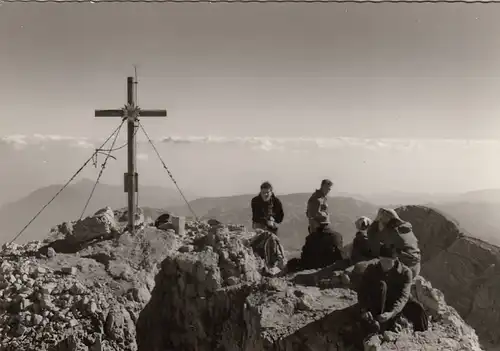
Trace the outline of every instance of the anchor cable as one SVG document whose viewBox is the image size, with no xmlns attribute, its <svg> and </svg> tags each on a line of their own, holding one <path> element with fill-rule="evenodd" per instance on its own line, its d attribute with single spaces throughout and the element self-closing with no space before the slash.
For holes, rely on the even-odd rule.
<svg viewBox="0 0 500 351">
<path fill-rule="evenodd" d="M 199 221 L 199 219 L 192 207 L 184 195 L 184 194 L 177 183 L 172 174 L 166 165 L 158 151 L 153 142 L 140 122 L 139 120 L 138 123 L 140 128 L 141 128 L 149 142 L 153 148 L 155 152 L 163 166 L 163 167 L 167 172 L 177 189 L 187 205 L 190 211 L 193 215 L 195 217 L 196 221 Z"/>
<path fill-rule="evenodd" d="M 119 135 L 119 133 L 125 121 L 125 119 L 123 119 L 121 124 L 119 125 L 118 130 L 115 135 L 114 139 L 103 163 L 101 166 L 101 168 L 95 183 L 87 201 L 81 214 L 79 219 L 81 220 L 82 219 L 87 208 L 94 193 L 97 186 L 106 166 L 107 162 L 110 157 L 115 158 L 111 156 L 111 152 L 113 151 L 113 147 Z"/>
<path fill-rule="evenodd" d="M 38 212 L 22 229 L 9 243 L 10 244 L 20 237 L 22 234 L 29 226 L 45 209 L 47 207 L 52 203 L 55 199 L 74 179 L 87 165 L 87 164 L 93 160 L 95 156 L 108 141 L 120 130 L 122 125 L 123 125 L 123 121 L 104 142 L 99 148 L 95 150 L 91 157 L 84 162 L 84 163 L 73 175 L 49 201 L 49 202 L 42 207 Z"/>
</svg>

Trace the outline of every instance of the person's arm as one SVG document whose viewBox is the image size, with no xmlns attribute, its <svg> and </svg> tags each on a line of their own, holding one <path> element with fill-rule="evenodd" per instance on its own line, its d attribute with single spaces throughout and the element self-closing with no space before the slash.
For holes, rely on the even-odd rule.
<svg viewBox="0 0 500 351">
<path fill-rule="evenodd" d="M 282 203 L 278 198 L 275 198 L 275 211 L 276 209 L 275 218 L 275 222 L 279 224 L 283 221 L 284 217 L 284 212 L 283 208 Z"/>
<path fill-rule="evenodd" d="M 262 219 L 258 218 L 259 212 L 259 210 L 258 205 L 256 199 L 257 198 L 252 198 L 251 202 L 252 216 L 252 222 L 258 222 Z"/>
<path fill-rule="evenodd" d="M 314 196 L 310 198 L 307 205 L 308 209 L 307 212 L 309 220 L 310 219 L 316 219 L 320 213 L 320 200 L 316 197 Z"/>
<path fill-rule="evenodd" d="M 412 272 L 408 269 L 404 269 L 403 276 L 400 278 L 403 279 L 403 287 L 401 290 L 399 297 L 394 304 L 392 310 L 388 311 L 394 316 L 395 316 L 401 312 L 407 303 L 409 299 L 411 294 L 412 278 Z M 388 286 L 388 290 L 392 287 Z"/>
</svg>

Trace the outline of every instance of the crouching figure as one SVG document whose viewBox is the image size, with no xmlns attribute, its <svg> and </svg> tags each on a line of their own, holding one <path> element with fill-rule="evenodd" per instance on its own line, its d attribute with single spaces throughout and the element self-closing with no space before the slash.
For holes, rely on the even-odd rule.
<svg viewBox="0 0 500 351">
<path fill-rule="evenodd" d="M 371 335 L 390 330 L 395 326 L 395 322 L 402 312 L 410 298 L 413 275 L 409 268 L 402 264 L 397 257 L 397 250 L 393 247 L 381 246 L 380 251 L 379 262 L 368 266 L 364 272 L 362 278 L 358 291 L 358 301 L 361 313 L 361 321 L 363 335 L 368 337 Z"/>
</svg>

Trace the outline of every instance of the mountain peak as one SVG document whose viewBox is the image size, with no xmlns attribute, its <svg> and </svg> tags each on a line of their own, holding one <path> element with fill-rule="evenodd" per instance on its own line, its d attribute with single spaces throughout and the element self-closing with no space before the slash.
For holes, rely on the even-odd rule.
<svg viewBox="0 0 500 351">
<path fill-rule="evenodd" d="M 320 288 L 294 283 L 294 275 L 270 278 L 264 275 L 265 262 L 252 250 L 252 238 L 259 234 L 237 225 L 210 226 L 205 222 L 187 222 L 183 236 L 172 230 L 159 230 L 140 216 L 136 222 L 138 229 L 134 235 L 124 231 L 127 213 L 106 208 L 82 220 L 64 223 L 53 229 L 52 234 L 44 243 L 34 242 L 20 246 L 5 244 L 0 254 L 2 261 L 0 278 L 5 318 L 0 319 L 2 334 L 0 345 L 5 350 L 37 349 L 42 351 L 56 349 L 65 351 L 88 350 L 148 351 L 158 349 L 201 350 L 275 350 L 306 349 L 318 351 L 331 347 L 339 351 L 353 350 L 352 345 L 342 335 L 342 331 L 354 322 L 352 311 L 356 303 L 355 293 L 347 287 Z M 423 279 L 418 279 L 416 295 L 433 316 L 430 330 L 414 335 L 409 328 L 398 334 L 387 334 L 381 340 L 380 350 L 417 350 L 423 347 L 434 350 L 481 350 L 476 334 L 444 300 L 442 295 Z"/>
</svg>

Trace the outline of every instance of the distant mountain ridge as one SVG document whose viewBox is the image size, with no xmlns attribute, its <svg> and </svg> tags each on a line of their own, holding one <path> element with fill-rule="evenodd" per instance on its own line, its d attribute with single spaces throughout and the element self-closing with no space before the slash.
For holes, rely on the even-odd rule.
<svg viewBox="0 0 500 351">
<path fill-rule="evenodd" d="M 500 224 L 496 219 L 496 214 L 500 212 L 500 189 L 485 189 L 456 195 L 438 194 L 385 193 L 371 194 L 366 196 L 346 193 L 334 193 L 330 200 L 333 226 L 344 235 L 346 243 L 350 241 L 355 233 L 354 220 L 362 215 L 374 218 L 378 207 L 394 207 L 409 205 L 422 205 L 435 208 L 452 217 L 466 230 L 491 243 L 500 245 Z M 94 184 L 94 180 L 84 179 L 69 186 L 44 211 L 29 227 L 21 237 L 21 241 L 42 239 L 52 227 L 62 222 L 78 219 Z M 185 192 L 191 207 L 200 218 L 215 218 L 226 223 L 241 223 L 251 228 L 250 199 L 258 193 L 218 197 L 201 197 Z M 3 225 L 0 231 L 0 242 L 6 242 L 22 229 L 28 222 L 60 189 L 62 185 L 52 185 L 35 190 L 21 200 L 0 206 L 0 219 Z M 281 229 L 285 246 L 290 252 L 297 252 L 302 245 L 307 234 L 307 225 L 305 215 L 306 202 L 311 193 L 277 194 L 283 202 L 285 209 L 285 220 Z M 140 186 L 139 205 L 150 209 L 153 217 L 164 211 L 168 211 L 191 218 L 192 213 L 176 189 L 156 186 Z M 85 214 L 89 215 L 103 207 L 121 208 L 126 206 L 126 195 L 120 185 L 99 184 Z M 378 198 L 382 201 L 392 200 L 394 202 L 370 202 L 366 198 Z"/>
<path fill-rule="evenodd" d="M 251 215 L 250 200 L 258 194 L 247 194 L 230 197 L 210 198 L 201 198 L 190 202 L 191 207 L 198 216 L 203 219 L 214 218 L 224 223 L 243 224 L 251 229 Z M 284 205 L 285 218 L 280 227 L 279 235 L 286 249 L 290 252 L 297 253 L 301 248 L 308 233 L 306 229 L 308 225 L 305 214 L 307 201 L 311 195 L 310 193 L 298 193 L 294 194 L 277 195 Z M 334 196 L 329 198 L 329 205 L 331 213 L 331 220 L 333 227 L 344 235 L 346 241 L 351 241 L 355 234 L 354 220 L 361 216 L 374 217 L 378 208 L 376 205 L 349 197 L 340 197 Z M 190 209 L 186 206 L 169 208 L 170 211 L 187 217 L 191 216 Z"/>
<path fill-rule="evenodd" d="M 87 178 L 69 185 L 57 197 L 24 232 L 19 241 L 24 242 L 32 240 L 42 240 L 53 226 L 66 221 L 71 221 L 79 218 L 96 181 Z M 7 203 L 0 207 L 0 220 L 2 224 L 0 231 L 0 242 L 8 241 L 17 234 L 56 193 L 61 189 L 62 185 L 50 185 L 34 191 L 18 201 Z M 181 205 L 184 201 L 176 189 L 156 186 L 139 186 L 139 206 L 146 206 L 154 208 L 163 209 L 168 207 Z M 105 184 L 99 183 L 85 212 L 84 217 L 92 214 L 99 209 L 106 206 L 114 208 L 123 208 L 126 204 L 126 195 L 123 186 Z M 187 193 L 188 198 L 195 198 L 192 194 Z"/>
<path fill-rule="evenodd" d="M 500 203 L 494 201 L 495 191 L 491 192 L 494 196 L 487 198 L 488 190 L 476 192 L 459 194 L 452 197 L 442 197 L 442 202 L 435 201 L 430 194 L 427 198 L 423 194 L 420 202 L 411 202 L 373 203 L 359 198 L 351 197 L 346 193 L 340 193 L 344 196 L 333 195 L 329 200 L 333 226 L 344 235 L 346 243 L 350 241 L 355 233 L 354 221 L 357 217 L 362 215 L 374 218 L 379 207 L 389 207 L 394 208 L 407 205 L 421 205 L 436 209 L 451 217 L 465 229 L 476 237 L 496 245 L 500 245 L 500 223 L 496 219 L 496 213 L 500 213 Z M 251 226 L 251 218 L 250 199 L 257 194 L 246 194 L 233 196 L 200 198 L 190 202 L 191 207 L 200 218 L 214 218 L 226 223 L 239 223 Z M 276 194 L 283 202 L 285 213 L 285 220 L 280 230 L 283 236 L 285 247 L 291 252 L 299 250 L 304 241 L 307 234 L 307 225 L 305 215 L 306 202 L 311 193 L 298 193 L 294 194 Z M 167 208 L 171 212 L 188 217 L 193 216 L 187 206 Z M 484 202 L 464 201 L 460 199 L 481 199 L 486 198 Z"/>
</svg>

